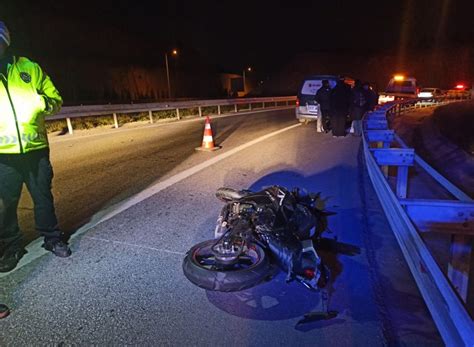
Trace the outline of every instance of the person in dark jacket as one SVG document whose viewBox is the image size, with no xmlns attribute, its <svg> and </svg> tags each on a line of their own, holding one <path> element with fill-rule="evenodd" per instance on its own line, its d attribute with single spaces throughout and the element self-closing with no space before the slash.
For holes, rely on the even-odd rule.
<svg viewBox="0 0 474 347">
<path fill-rule="evenodd" d="M 368 96 L 367 105 L 367 110 L 370 111 L 374 110 L 374 109 L 378 104 L 379 95 L 378 94 L 368 82 L 366 82 L 363 84 L 363 88 L 366 92 Z"/>
<path fill-rule="evenodd" d="M 319 88 L 316 94 L 315 99 L 320 106 L 321 113 L 322 117 L 318 119 L 318 131 L 322 131 L 327 132 L 330 130 L 330 100 L 331 88 L 328 80 L 323 80 L 321 88 Z"/>
<path fill-rule="evenodd" d="M 335 87 L 331 90 L 330 101 L 331 117 L 330 119 L 332 131 L 334 137 L 344 137 L 346 133 L 345 125 L 346 123 L 346 118 L 349 112 L 349 110 L 351 95 L 350 86 L 345 83 L 343 79 L 340 79 Z"/>
<path fill-rule="evenodd" d="M 362 118 L 367 110 L 368 108 L 368 92 L 362 87 L 362 83 L 358 80 L 356 80 L 354 87 L 351 91 L 351 105 L 350 114 L 352 122 L 351 128 L 355 136 L 362 136 Z"/>
</svg>

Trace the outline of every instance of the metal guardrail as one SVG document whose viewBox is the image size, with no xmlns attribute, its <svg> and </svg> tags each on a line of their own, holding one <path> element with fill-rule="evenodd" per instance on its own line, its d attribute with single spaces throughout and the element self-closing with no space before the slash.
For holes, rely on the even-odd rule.
<svg viewBox="0 0 474 347">
<path fill-rule="evenodd" d="M 467 264 L 465 258 L 470 255 L 472 241 L 467 243 L 465 237 L 472 237 L 474 217 L 474 201 L 432 168 L 418 156 L 393 131 L 388 129 L 387 116 L 392 117 L 398 115 L 407 110 L 420 107 L 420 99 L 412 99 L 383 105 L 375 111 L 368 113 L 364 119 L 364 130 L 363 141 L 365 161 L 370 178 L 407 263 L 414 277 L 418 287 L 446 345 L 451 346 L 474 346 L 474 324 L 462 300 L 466 300 L 461 291 L 467 291 L 468 279 L 465 274 Z M 416 163 L 458 200 L 425 200 L 407 199 L 408 169 Z M 451 252 L 455 260 L 451 261 L 448 276 L 443 274 L 419 233 L 424 231 L 445 232 L 452 234 Z M 396 186 L 394 190 L 389 183 L 387 166 L 394 166 L 398 168 Z M 447 102 L 443 99 L 433 99 L 433 103 Z M 391 148 L 394 143 L 398 148 Z M 470 261 L 472 267 L 474 262 Z"/>
<path fill-rule="evenodd" d="M 148 113 L 149 117 L 150 123 L 154 123 L 153 112 L 160 111 L 174 110 L 176 114 L 175 119 L 181 120 L 180 110 L 198 108 L 198 117 L 202 117 L 202 109 L 205 107 L 217 107 L 217 115 L 221 115 L 221 106 L 234 106 L 234 112 L 239 112 L 238 105 L 248 105 L 248 110 L 252 110 L 252 104 L 261 104 L 262 108 L 269 107 L 273 104 L 273 107 L 277 107 L 279 103 L 283 102 L 288 106 L 290 102 L 296 101 L 296 96 L 286 96 L 282 97 L 269 97 L 249 98 L 227 99 L 195 100 L 188 101 L 166 102 L 153 103 L 133 104 L 101 105 L 75 106 L 64 107 L 58 114 L 52 116 L 46 117 L 46 121 L 59 120 L 66 119 L 69 134 L 73 134 L 73 127 L 70 119 L 95 116 L 112 116 L 114 121 L 115 128 L 119 128 L 117 114 Z"/>
</svg>

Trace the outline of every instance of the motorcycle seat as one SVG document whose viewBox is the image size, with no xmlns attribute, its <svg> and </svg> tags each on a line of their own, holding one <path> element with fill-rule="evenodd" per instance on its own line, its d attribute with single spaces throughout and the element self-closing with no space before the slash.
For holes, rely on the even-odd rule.
<svg viewBox="0 0 474 347">
<path fill-rule="evenodd" d="M 218 189 L 216 193 L 216 197 L 221 200 L 226 202 L 231 201 L 237 201 L 248 195 L 249 195 L 250 191 L 244 190 L 237 190 L 230 188 L 224 187 L 222 187 Z"/>
</svg>

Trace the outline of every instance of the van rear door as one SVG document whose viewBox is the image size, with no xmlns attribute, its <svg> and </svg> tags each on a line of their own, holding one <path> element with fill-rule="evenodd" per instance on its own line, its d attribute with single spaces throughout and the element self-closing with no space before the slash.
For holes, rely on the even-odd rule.
<svg viewBox="0 0 474 347">
<path fill-rule="evenodd" d="M 298 96 L 301 106 L 305 106 L 306 104 L 310 105 L 314 105 L 316 104 L 315 100 L 315 96 L 317 92 L 322 86 L 322 79 L 306 79 L 303 83 L 300 89 Z M 336 81 L 330 79 L 329 82 L 331 89 L 336 85 Z"/>
</svg>

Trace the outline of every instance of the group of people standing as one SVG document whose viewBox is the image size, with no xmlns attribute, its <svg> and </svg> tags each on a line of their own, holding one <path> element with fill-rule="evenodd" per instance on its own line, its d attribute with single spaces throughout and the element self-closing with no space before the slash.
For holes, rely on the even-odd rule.
<svg viewBox="0 0 474 347">
<path fill-rule="evenodd" d="M 323 131 L 328 132 L 332 129 L 333 137 L 344 137 L 346 134 L 346 122 L 348 114 L 352 122 L 351 129 L 354 135 L 361 136 L 362 132 L 362 117 L 366 112 L 374 109 L 378 102 L 378 94 L 371 88 L 369 83 L 356 80 L 353 88 L 341 78 L 337 82 L 335 87 L 331 88 L 328 80 L 323 80 L 321 88 L 316 92 L 315 99 L 320 106 L 322 116 L 319 121 L 320 127 Z"/>
</svg>

